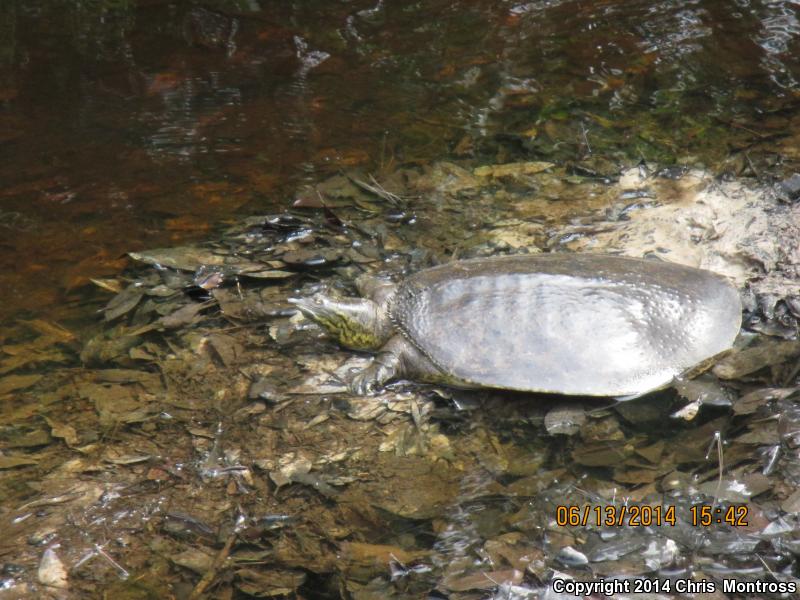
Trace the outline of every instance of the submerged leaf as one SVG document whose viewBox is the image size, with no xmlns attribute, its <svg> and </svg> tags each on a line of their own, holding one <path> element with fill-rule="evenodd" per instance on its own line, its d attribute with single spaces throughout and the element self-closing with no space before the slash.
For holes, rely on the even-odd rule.
<svg viewBox="0 0 800 600">
<path fill-rule="evenodd" d="M 570 436 L 580 431 L 581 427 L 586 422 L 586 413 L 582 406 L 572 404 L 564 404 L 556 407 L 547 412 L 544 421 L 545 427 L 548 433 L 552 435 L 561 434 Z"/>
<path fill-rule="evenodd" d="M 108 303 L 104 309 L 104 316 L 106 321 L 111 321 L 126 314 L 135 308 L 143 297 L 145 292 L 136 284 L 132 284 L 116 296 Z"/>
<path fill-rule="evenodd" d="M 755 346 L 746 348 L 732 353 L 720 361 L 712 370 L 714 374 L 723 379 L 737 379 L 759 370 L 765 367 L 779 364 L 790 358 L 800 355 L 800 341 L 773 340 L 769 339 Z"/>
<path fill-rule="evenodd" d="M 306 574 L 302 571 L 283 569 L 258 570 L 254 569 L 237 569 L 236 574 L 236 587 L 249 596 L 258 598 L 279 597 L 285 597 L 292 594 L 305 582 Z"/>
<path fill-rule="evenodd" d="M 473 172 L 476 176 L 483 177 L 493 177 L 497 178 L 510 176 L 529 175 L 538 173 L 556 166 L 552 163 L 546 162 L 521 162 L 517 163 L 509 163 L 497 165 L 488 165 L 475 168 Z"/>
<path fill-rule="evenodd" d="M 32 374 L 28 375 L 11 375 L 1 378 L 0 379 L 0 396 L 1 396 L 30 387 L 42 379 L 43 375 L 41 374 Z"/>
<path fill-rule="evenodd" d="M 38 464 L 38 460 L 31 457 L 23 456 L 16 456 L 0 455 L 0 470 L 15 468 L 21 466 L 25 466 Z"/>
</svg>

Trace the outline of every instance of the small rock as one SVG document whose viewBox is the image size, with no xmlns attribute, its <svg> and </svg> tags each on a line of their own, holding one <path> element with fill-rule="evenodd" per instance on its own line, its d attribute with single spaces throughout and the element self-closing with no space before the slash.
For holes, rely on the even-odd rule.
<svg viewBox="0 0 800 600">
<path fill-rule="evenodd" d="M 561 564 L 574 567 L 587 565 L 589 561 L 586 555 L 570 546 L 563 547 L 556 558 Z"/>
<path fill-rule="evenodd" d="M 800 174 L 795 173 L 790 177 L 778 184 L 776 190 L 779 198 L 787 202 L 793 202 L 800 199 Z"/>
<path fill-rule="evenodd" d="M 47 548 L 43 555 L 38 570 L 38 578 L 39 582 L 46 586 L 62 589 L 68 588 L 67 576 L 67 572 L 63 564 L 53 548 Z"/>
</svg>

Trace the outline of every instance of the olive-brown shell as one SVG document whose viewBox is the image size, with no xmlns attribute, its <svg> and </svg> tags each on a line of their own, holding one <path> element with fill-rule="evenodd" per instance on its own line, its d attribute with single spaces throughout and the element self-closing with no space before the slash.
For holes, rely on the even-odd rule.
<svg viewBox="0 0 800 600">
<path fill-rule="evenodd" d="M 666 262 L 601 255 L 563 254 L 505 256 L 453 262 L 414 274 L 400 284 L 391 304 L 391 316 L 404 335 L 454 382 L 470 386 L 582 395 L 634 396 L 664 386 L 687 369 L 729 348 L 740 330 L 741 304 L 738 292 L 724 278 L 711 272 Z"/>
</svg>

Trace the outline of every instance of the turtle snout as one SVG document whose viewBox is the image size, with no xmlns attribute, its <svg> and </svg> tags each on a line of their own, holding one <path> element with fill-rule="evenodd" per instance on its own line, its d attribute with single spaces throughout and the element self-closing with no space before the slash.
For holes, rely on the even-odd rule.
<svg viewBox="0 0 800 600">
<path fill-rule="evenodd" d="M 289 298 L 288 302 L 296 307 L 301 313 L 307 317 L 315 320 L 322 316 L 326 313 L 326 305 L 325 298 L 318 294 L 313 296 L 304 298 Z"/>
</svg>

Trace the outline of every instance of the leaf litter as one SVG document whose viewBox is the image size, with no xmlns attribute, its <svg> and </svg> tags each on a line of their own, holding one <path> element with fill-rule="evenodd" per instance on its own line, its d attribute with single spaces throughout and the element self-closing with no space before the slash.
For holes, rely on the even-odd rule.
<svg viewBox="0 0 800 600">
<path fill-rule="evenodd" d="M 352 295 L 357 276 L 372 272 L 394 277 L 454 258 L 516 252 L 579 250 L 654 254 L 727 272 L 752 298 L 746 315 L 796 328 L 798 258 L 782 244 L 798 224 L 795 204 L 778 203 L 769 190 L 689 172 L 676 179 L 621 175 L 617 181 L 541 162 L 488 166 L 441 164 L 401 168 L 384 182 L 360 173 L 333 176 L 291 212 L 245 219 L 206 244 L 131 254 L 142 265 L 126 273 L 125 285 L 103 285 L 114 296 L 103 311 L 105 325 L 82 340 L 57 325 L 28 323 L 33 338 L 0 346 L 0 397 L 19 408 L 26 398 L 42 398 L 37 408 L 2 421 L 0 455 L 7 527 L 0 553 L 14 555 L 14 586 L 68 587 L 77 593 L 164 594 L 168 587 L 231 597 L 320 596 L 319 585 L 354 598 L 428 598 L 541 597 L 552 577 L 645 577 L 688 577 L 691 573 L 794 580 L 793 551 L 797 528 L 800 433 L 796 341 L 757 330 L 742 335 L 747 343 L 702 377 L 638 400 L 584 402 L 495 391 L 458 391 L 397 381 L 375 397 L 352 397 L 345 385 L 369 359 L 341 351 L 314 325 L 297 316 L 286 299 L 324 289 Z M 638 527 L 561 518 L 568 508 L 617 514 L 631 506 L 674 511 L 675 525 Z M 693 525 L 692 506 L 747 506 L 747 524 Z M 691 240 L 658 233 L 678 208 Z M 734 212 L 751 219 L 756 208 L 767 214 L 743 237 Z M 727 197 L 747 198 L 729 209 L 707 196 L 723 190 Z M 24 370 L 40 361 L 53 364 L 47 378 Z M 629 205 L 630 189 L 647 190 L 647 204 Z M 767 243 L 757 236 L 774 227 L 773 217 L 785 223 Z M 467 232 L 457 248 L 449 245 L 452 229 Z M 79 357 L 84 369 L 60 367 L 70 355 Z M 693 401 L 692 419 L 670 417 Z"/>
</svg>

